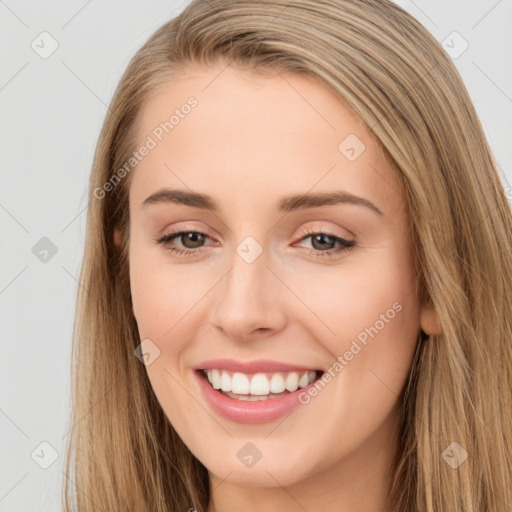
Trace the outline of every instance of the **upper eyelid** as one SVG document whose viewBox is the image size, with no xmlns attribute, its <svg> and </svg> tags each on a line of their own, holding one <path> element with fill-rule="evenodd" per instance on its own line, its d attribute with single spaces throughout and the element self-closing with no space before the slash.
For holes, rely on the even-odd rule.
<svg viewBox="0 0 512 512">
<path fill-rule="evenodd" d="M 311 237 L 316 234 L 323 234 L 331 237 L 337 240 L 341 240 L 345 242 L 355 242 L 355 240 L 342 236 L 336 234 L 327 229 L 315 229 L 309 228 L 299 236 L 299 238 L 293 243 L 295 244 Z M 198 229 L 183 229 L 181 228 L 175 231 L 164 232 L 158 239 L 161 240 L 165 238 L 169 238 L 174 241 L 179 239 L 181 235 L 188 233 L 198 233 L 203 235 L 211 240 L 214 240 L 209 234 L 202 230 Z"/>
<path fill-rule="evenodd" d="M 300 231 L 303 233 L 300 235 L 301 239 L 306 236 L 317 233 L 327 234 L 334 237 L 349 240 L 356 236 L 344 227 L 343 229 L 347 234 L 340 234 L 336 233 L 336 229 L 327 227 L 317 226 L 309 226 Z M 181 233 L 198 232 L 212 238 L 209 233 L 210 230 L 195 226 L 186 226 L 173 229 L 165 229 L 161 231 L 159 238 L 163 237 L 167 235 Z M 323 221 L 315 221 L 319 223 Z"/>
<path fill-rule="evenodd" d="M 314 248 L 303 248 L 308 251 L 308 255 L 313 255 L 319 258 L 325 258 L 325 261 L 337 261 L 337 258 L 350 251 L 355 249 L 358 245 L 357 241 L 331 234 L 327 232 L 320 232 L 316 229 L 305 233 L 296 241 L 292 245 L 292 247 L 302 243 L 316 234 L 325 234 L 333 239 L 335 243 L 341 244 L 341 246 L 328 251 L 321 251 Z M 202 254 L 207 248 L 209 244 L 195 248 L 179 247 L 182 242 L 178 242 L 177 246 L 171 247 L 167 247 L 166 249 L 182 255 L 193 256 Z M 178 238 L 185 233 L 198 232 L 193 230 L 178 230 L 175 232 L 169 233 L 161 238 L 154 240 L 164 247 L 166 243 L 177 244 L 173 239 Z M 205 233 L 203 233 L 206 237 L 212 239 Z M 168 237 L 168 241 L 164 239 Z M 214 243 L 213 246 L 218 245 Z"/>
</svg>

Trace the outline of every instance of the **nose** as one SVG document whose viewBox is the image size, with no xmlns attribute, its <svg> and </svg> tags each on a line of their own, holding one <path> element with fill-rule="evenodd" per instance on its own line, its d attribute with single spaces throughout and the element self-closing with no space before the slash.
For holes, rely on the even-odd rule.
<svg viewBox="0 0 512 512">
<path fill-rule="evenodd" d="M 276 275 L 276 270 L 268 267 L 269 260 L 265 250 L 253 261 L 244 258 L 234 251 L 231 268 L 217 286 L 212 291 L 214 304 L 212 310 L 211 320 L 214 326 L 222 331 L 227 336 L 238 342 L 250 341 L 258 338 L 270 336 L 282 330 L 286 324 L 285 301 L 285 287 L 280 279 Z"/>
</svg>

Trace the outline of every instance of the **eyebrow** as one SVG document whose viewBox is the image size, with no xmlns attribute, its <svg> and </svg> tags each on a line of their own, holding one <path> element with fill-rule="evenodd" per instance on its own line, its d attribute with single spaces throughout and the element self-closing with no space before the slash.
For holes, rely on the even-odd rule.
<svg viewBox="0 0 512 512">
<path fill-rule="evenodd" d="M 380 216 L 384 216 L 381 210 L 369 200 L 352 194 L 346 191 L 335 191 L 331 192 L 302 194 L 285 197 L 278 201 L 276 205 L 276 209 L 281 212 L 288 212 L 301 210 L 329 205 L 344 204 L 349 204 L 363 206 L 371 210 Z M 211 211 L 217 213 L 220 209 L 216 202 L 209 196 L 205 194 L 183 190 L 172 189 L 164 188 L 152 194 L 143 201 L 142 205 L 147 206 L 151 204 L 173 203 L 180 204 L 195 208 Z"/>
</svg>

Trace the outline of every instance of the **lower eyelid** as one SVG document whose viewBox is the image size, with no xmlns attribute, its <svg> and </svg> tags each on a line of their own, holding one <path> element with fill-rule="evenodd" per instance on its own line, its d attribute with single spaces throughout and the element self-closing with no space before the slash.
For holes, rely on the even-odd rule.
<svg viewBox="0 0 512 512">
<path fill-rule="evenodd" d="M 202 235 L 205 239 L 214 240 L 204 232 L 192 229 L 193 230 L 181 230 L 176 232 L 165 234 L 161 237 L 155 240 L 155 241 L 171 251 L 186 253 L 195 253 L 199 254 L 204 249 L 208 246 L 204 245 L 196 248 L 187 248 L 180 242 L 176 243 L 176 240 L 179 240 L 182 235 L 193 233 Z M 327 232 L 316 231 L 314 232 L 306 233 L 296 242 L 293 245 L 301 243 L 317 234 L 322 234 L 334 239 L 334 243 L 338 243 L 337 247 L 323 251 L 313 248 L 305 247 L 306 250 L 311 253 L 315 253 L 319 255 L 332 253 L 341 252 L 345 249 L 353 249 L 356 245 L 355 241 L 349 240 L 332 234 Z M 165 247 L 165 244 L 172 242 L 173 246 L 172 248 Z M 216 241 L 214 244 L 207 244 L 214 246 L 218 244 Z"/>
</svg>

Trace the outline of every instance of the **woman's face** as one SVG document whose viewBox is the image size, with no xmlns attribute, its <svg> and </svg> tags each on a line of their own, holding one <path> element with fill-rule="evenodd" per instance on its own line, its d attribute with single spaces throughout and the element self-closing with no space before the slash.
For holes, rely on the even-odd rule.
<svg viewBox="0 0 512 512">
<path fill-rule="evenodd" d="M 420 328 L 432 332 L 433 312 L 420 304 L 416 291 L 407 206 L 399 184 L 373 137 L 360 120 L 318 82 L 297 74 L 260 76 L 220 66 L 211 68 L 193 67 L 149 99 L 138 122 L 138 157 L 130 189 L 129 260 L 133 310 L 138 326 L 148 377 L 165 414 L 190 450 L 215 477 L 233 483 L 265 486 L 290 485 L 324 474 L 385 471 L 395 446 L 393 432 L 399 409 L 398 397 L 407 378 Z M 203 369 L 209 369 L 211 384 L 206 380 Z"/>
</svg>

